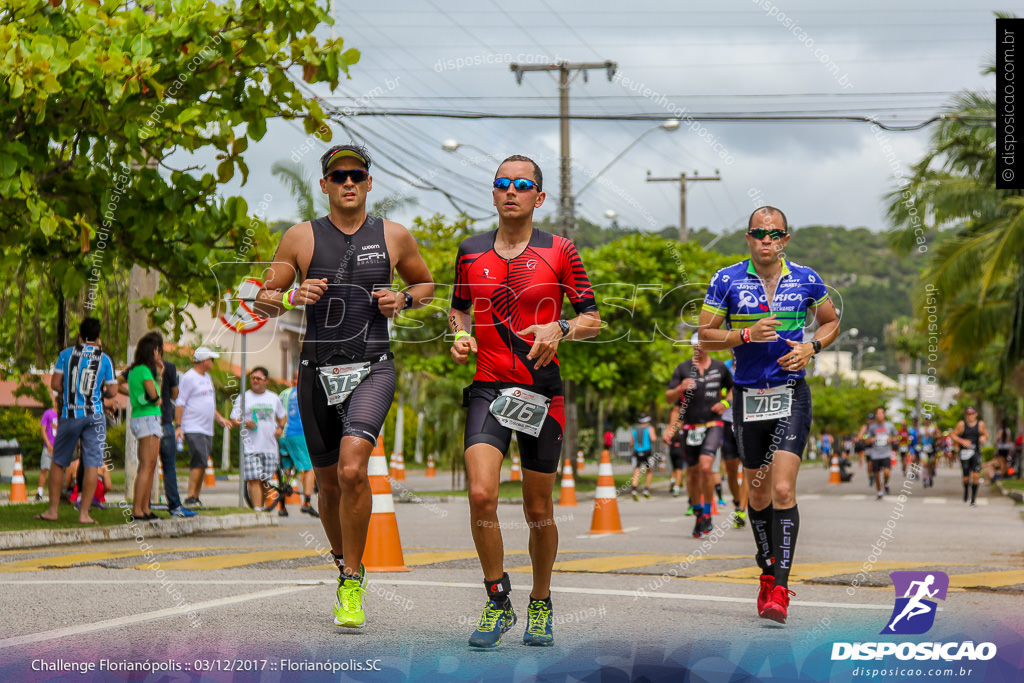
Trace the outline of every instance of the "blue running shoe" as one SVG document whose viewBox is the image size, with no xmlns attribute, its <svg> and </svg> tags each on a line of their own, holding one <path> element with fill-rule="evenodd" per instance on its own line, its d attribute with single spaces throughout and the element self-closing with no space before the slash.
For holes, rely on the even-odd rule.
<svg viewBox="0 0 1024 683">
<path fill-rule="evenodd" d="M 500 643 L 501 635 L 512 628 L 518 621 L 510 602 L 504 609 L 498 607 L 494 601 L 488 601 L 482 613 L 477 627 L 469 640 L 470 647 L 489 648 L 497 647 Z"/>
<path fill-rule="evenodd" d="M 530 646 L 553 646 L 552 609 L 547 601 L 531 599 L 528 608 L 528 625 L 523 640 L 524 644 Z"/>
</svg>

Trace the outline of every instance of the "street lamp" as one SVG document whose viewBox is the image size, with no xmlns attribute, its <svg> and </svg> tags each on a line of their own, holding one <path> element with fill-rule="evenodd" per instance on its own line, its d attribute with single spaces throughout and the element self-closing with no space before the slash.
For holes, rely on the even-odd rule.
<svg viewBox="0 0 1024 683">
<path fill-rule="evenodd" d="M 450 153 L 456 152 L 459 148 L 464 147 L 478 151 L 492 161 L 498 160 L 494 156 L 482 149 L 472 144 L 460 142 L 454 139 L 450 138 L 443 141 L 441 145 L 442 149 Z"/>
<path fill-rule="evenodd" d="M 839 383 L 839 348 L 842 340 L 847 336 L 852 339 L 857 337 L 859 333 L 858 328 L 850 328 L 850 329 L 841 333 L 836 339 L 834 343 L 834 352 L 833 385 L 834 387 L 838 387 Z"/>
<path fill-rule="evenodd" d="M 680 125 L 679 119 L 669 119 L 645 131 L 633 141 L 607 164 L 587 181 L 576 193 L 573 197 L 574 202 L 583 192 L 588 187 L 637 144 L 650 133 L 660 129 L 669 132 L 675 131 Z"/>
<path fill-rule="evenodd" d="M 856 357 L 856 386 L 859 386 L 862 364 L 862 358 L 864 353 L 873 353 L 877 350 L 872 344 L 865 349 L 863 344 L 878 341 L 874 339 L 859 338 L 857 342 L 858 351 Z"/>
</svg>

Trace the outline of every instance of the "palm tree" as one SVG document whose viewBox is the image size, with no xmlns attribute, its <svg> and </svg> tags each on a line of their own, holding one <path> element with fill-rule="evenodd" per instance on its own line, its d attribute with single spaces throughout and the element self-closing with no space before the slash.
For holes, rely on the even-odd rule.
<svg viewBox="0 0 1024 683">
<path fill-rule="evenodd" d="M 1020 191 L 996 189 L 995 102 L 989 93 L 965 92 L 956 96 L 933 134 L 929 151 L 915 166 L 907 184 L 889 193 L 887 214 L 894 227 L 890 242 L 896 250 L 929 252 L 929 245 L 921 245 L 919 238 L 929 232 L 942 233 L 940 239 L 932 241 L 917 304 L 917 322 L 926 329 L 930 314 L 941 329 L 940 344 L 951 367 L 968 362 L 980 351 L 998 341 L 1004 341 L 1000 355 L 1000 376 L 1005 376 L 1024 360 L 1024 197 Z M 994 73 L 994 66 L 988 66 L 985 73 Z"/>
<path fill-rule="evenodd" d="M 274 162 L 271 167 L 271 173 L 282 182 L 296 200 L 298 207 L 298 221 L 310 221 L 327 213 L 329 209 L 326 197 L 321 194 L 318 202 L 313 190 L 313 178 L 306 173 L 303 166 L 291 160 Z"/>
</svg>

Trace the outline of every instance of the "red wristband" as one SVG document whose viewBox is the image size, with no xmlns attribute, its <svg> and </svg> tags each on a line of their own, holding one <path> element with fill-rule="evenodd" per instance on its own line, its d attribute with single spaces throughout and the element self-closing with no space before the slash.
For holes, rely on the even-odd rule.
<svg viewBox="0 0 1024 683">
<path fill-rule="evenodd" d="M 743 328 L 741 331 L 741 339 L 743 343 L 748 343 L 751 341 L 750 336 L 750 328 Z"/>
</svg>

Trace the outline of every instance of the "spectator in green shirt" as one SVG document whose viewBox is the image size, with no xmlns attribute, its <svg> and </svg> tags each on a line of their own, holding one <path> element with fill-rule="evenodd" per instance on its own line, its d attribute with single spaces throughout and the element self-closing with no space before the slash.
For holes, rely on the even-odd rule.
<svg viewBox="0 0 1024 683">
<path fill-rule="evenodd" d="M 162 342 L 154 335 L 146 335 L 140 339 L 136 349 L 134 362 L 128 372 L 129 397 L 132 410 L 131 429 L 138 442 L 138 468 L 134 487 L 133 504 L 133 517 L 137 520 L 154 520 L 159 518 L 150 510 L 150 500 L 162 433 L 161 416 L 161 398 L 159 393 L 164 365 L 162 359 Z"/>
</svg>

